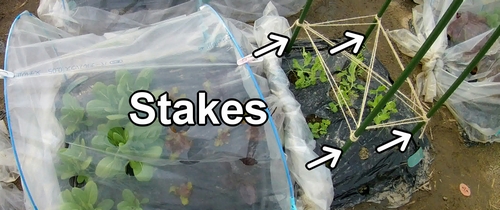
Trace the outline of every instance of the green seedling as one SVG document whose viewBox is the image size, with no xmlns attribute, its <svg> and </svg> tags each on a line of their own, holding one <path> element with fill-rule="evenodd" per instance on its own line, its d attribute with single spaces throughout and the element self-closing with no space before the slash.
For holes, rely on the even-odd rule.
<svg viewBox="0 0 500 210">
<path fill-rule="evenodd" d="M 357 63 L 351 62 L 347 69 L 343 70 L 339 73 L 336 76 L 340 79 L 338 92 L 339 96 L 337 103 L 331 102 L 334 104 L 329 104 L 330 111 L 337 112 L 338 110 L 338 106 L 343 106 L 347 108 L 352 107 L 352 102 L 358 98 L 359 96 L 358 92 L 366 90 L 364 86 L 356 83 L 357 77 L 362 75 L 362 71 L 359 67 Z M 364 59 L 363 53 L 358 53 L 357 59 L 362 63 Z"/>
<path fill-rule="evenodd" d="M 63 101 L 63 105 L 61 108 L 61 116 L 59 120 L 61 124 L 65 127 L 65 134 L 70 135 L 76 132 L 80 131 L 81 126 L 91 126 L 93 122 L 89 120 L 85 120 L 85 108 L 81 106 L 77 99 L 68 93 L 65 93 L 62 97 Z"/>
<path fill-rule="evenodd" d="M 330 102 L 328 105 L 330 110 L 334 113 L 338 112 L 338 108 L 336 104 L 334 102 Z"/>
<path fill-rule="evenodd" d="M 93 147 L 102 151 L 106 151 L 109 155 L 101 160 L 96 167 L 96 175 L 102 178 L 108 178 L 123 174 L 127 164 L 133 169 L 134 177 L 139 181 L 148 181 L 152 178 L 155 168 L 152 166 L 136 159 L 140 158 L 145 159 L 159 159 L 163 151 L 161 141 L 159 141 L 163 128 L 160 123 L 155 123 L 147 127 L 140 127 L 128 122 L 123 128 L 117 121 L 110 121 L 106 124 L 102 124 L 98 126 L 98 134 L 92 140 Z"/>
<path fill-rule="evenodd" d="M 296 59 L 292 59 L 294 71 L 297 77 L 295 84 L 296 89 L 301 89 L 306 88 L 313 85 L 316 85 L 318 77 L 321 82 L 327 82 L 328 80 L 326 73 L 320 61 L 319 57 L 317 57 L 313 60 L 311 53 L 305 51 L 304 47 L 302 53 L 303 58 L 303 62 L 301 65 Z"/>
<path fill-rule="evenodd" d="M 310 123 L 308 123 L 309 128 L 310 128 L 314 138 L 316 139 L 328 133 L 327 129 L 331 123 L 331 121 L 326 119 L 324 119 L 320 122 Z"/>
<path fill-rule="evenodd" d="M 496 10 L 485 12 L 480 12 L 482 13 L 478 14 L 486 19 L 486 23 L 492 28 L 495 28 L 499 26 L 500 24 L 500 9 L 494 9 Z"/>
<path fill-rule="evenodd" d="M 128 113 L 132 110 L 129 104 L 129 98 L 136 90 L 147 90 L 149 87 L 154 75 L 154 71 L 150 69 L 143 69 L 135 79 L 128 71 L 122 70 L 116 72 L 115 77 L 116 86 L 115 84 L 106 85 L 102 82 L 98 82 L 91 88 L 95 98 L 88 102 L 86 106 L 87 114 L 91 117 L 98 119 L 106 118 L 109 120 L 118 120 L 127 119 Z M 160 94 L 162 93 L 155 89 L 154 94 Z"/>
<path fill-rule="evenodd" d="M 77 183 L 83 183 L 88 180 L 89 175 L 86 170 L 92 162 L 92 156 L 87 156 L 86 152 L 87 146 L 86 148 L 84 139 L 77 137 L 75 141 L 67 148 L 63 148 L 58 151 L 58 155 L 60 159 L 60 163 L 56 167 L 57 172 L 62 180 L 68 179 L 72 177 L 76 176 Z"/>
<path fill-rule="evenodd" d="M 171 186 L 169 192 L 174 194 L 180 197 L 181 203 L 184 205 L 188 205 L 189 203 L 189 198 L 192 192 L 193 187 L 191 182 L 186 182 L 188 183 L 184 183 L 179 186 Z"/>
<path fill-rule="evenodd" d="M 396 113 L 398 112 L 395 101 L 389 101 L 385 106 L 374 119 L 374 123 L 378 125 L 379 124 L 390 119 L 391 115 L 391 114 Z M 383 97 L 385 97 L 381 94 L 386 92 L 386 87 L 382 85 L 377 88 L 378 89 L 372 90 L 370 90 L 369 94 L 375 95 L 374 99 L 371 101 L 366 102 L 371 109 L 371 110 L 378 105 L 378 104 Z"/>
<path fill-rule="evenodd" d="M 117 204 L 117 209 L 120 210 L 141 210 L 144 209 L 140 206 L 149 202 L 149 200 L 148 198 L 144 198 L 141 200 L 138 199 L 131 190 L 127 189 L 126 189 L 122 191 L 122 195 L 123 201 Z"/>
<path fill-rule="evenodd" d="M 60 209 L 83 210 L 109 210 L 113 207 L 114 203 L 111 199 L 107 199 L 103 200 L 96 205 L 98 198 L 98 190 L 97 185 L 93 181 L 89 181 L 85 186 L 83 190 L 79 188 L 72 188 L 71 191 L 67 189 L 61 193 L 62 198 L 63 202 Z"/>
</svg>

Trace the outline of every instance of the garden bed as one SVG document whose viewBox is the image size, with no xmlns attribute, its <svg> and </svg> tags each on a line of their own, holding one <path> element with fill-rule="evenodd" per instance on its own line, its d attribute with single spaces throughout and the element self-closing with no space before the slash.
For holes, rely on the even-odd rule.
<svg viewBox="0 0 500 210">
<path fill-rule="evenodd" d="M 293 192 L 280 140 L 272 120 L 268 120 L 264 125 L 255 127 L 245 123 L 237 126 L 214 125 L 190 126 L 163 126 L 158 121 L 148 126 L 138 126 L 129 121 L 128 113 L 133 110 L 130 106 L 130 96 L 136 91 L 149 91 L 157 98 L 161 93 L 168 92 L 170 101 L 189 98 L 196 106 L 198 91 L 207 91 L 207 103 L 213 99 L 223 101 L 233 99 L 243 103 L 250 99 L 263 99 L 269 95 L 267 80 L 257 75 L 252 75 L 253 71 L 262 71 L 262 66 L 237 65 L 237 60 L 252 50 L 244 47 L 251 46 L 242 33 L 207 6 L 195 13 L 131 31 L 123 31 L 112 37 L 93 35 L 72 36 L 39 20 L 27 11 L 19 15 L 12 27 L 6 64 L 15 76 L 5 81 L 7 118 L 24 188 L 30 203 L 37 209 L 126 209 L 132 207 L 143 209 L 282 209 L 290 206 Z M 32 53 L 41 55 L 26 62 L 20 62 L 17 56 Z M 220 120 L 220 104 L 213 110 Z M 26 25 L 34 24 L 42 27 L 26 29 Z M 45 51 L 49 44 L 54 51 Z M 26 45 L 34 46 L 27 51 Z M 68 45 L 69 41 L 79 45 Z"/>
<path fill-rule="evenodd" d="M 356 120 L 359 116 L 364 90 L 366 74 L 346 57 L 342 55 L 330 56 L 327 51 L 328 45 L 322 41 L 317 41 L 316 44 L 343 93 L 348 106 L 344 102 L 339 103 L 332 92 L 330 84 L 327 80 L 326 74 L 322 73 L 323 69 L 317 62 L 314 50 L 308 41 L 296 42 L 293 50 L 283 61 L 282 66 L 289 78 L 291 84 L 290 88 L 297 100 L 301 105 L 301 110 L 305 117 L 317 142 L 316 153 L 322 156 L 321 145 L 327 145 L 340 148 L 350 136 L 348 122 L 354 130 L 355 125 L 351 117 L 347 123 L 339 107 L 341 103 L 355 115 Z M 415 167 L 411 168 L 407 165 L 408 158 L 418 150 L 416 143 L 410 143 L 409 147 L 403 154 L 396 149 L 380 154 L 376 153 L 376 147 L 396 137 L 391 134 L 391 127 L 366 130 L 342 157 L 336 168 L 331 171 L 335 192 L 335 197 L 331 207 L 335 209 L 352 206 L 367 201 L 379 202 L 385 199 L 390 191 L 404 196 L 390 200 L 388 205 L 398 205 L 397 202 L 405 202 L 405 197 L 411 195 L 411 189 L 420 183 L 425 177 L 424 171 L 429 163 L 425 160 Z M 383 123 L 388 121 L 414 118 L 416 114 L 395 97 L 375 119 L 376 123 Z M 385 94 L 385 90 L 381 84 L 372 78 L 363 118 L 369 113 L 371 107 Z M 380 62 L 376 59 L 373 70 L 388 81 L 392 82 L 388 72 Z M 364 64 L 369 65 L 370 54 L 364 50 L 362 54 L 358 55 L 358 59 L 363 59 Z M 428 146 L 428 141 L 425 137 L 417 142 L 425 151 Z M 411 130 L 414 124 L 397 126 L 398 129 Z M 316 72 L 315 78 L 310 76 L 309 72 Z M 346 115 L 350 113 L 346 110 Z"/>
<path fill-rule="evenodd" d="M 264 127 L 255 127 L 244 124 L 234 127 L 209 125 L 205 126 L 176 126 L 164 127 L 158 123 L 145 127 L 134 126 L 125 115 L 131 110 L 128 100 L 132 90 L 151 90 L 157 96 L 165 90 L 170 90 L 171 100 L 180 97 L 195 98 L 197 91 L 204 89 L 208 92 L 209 101 L 213 99 L 223 100 L 233 98 L 243 102 L 249 99 L 239 73 L 223 68 L 206 70 L 204 75 L 200 75 L 199 69 L 169 69 L 119 70 L 91 75 L 82 73 L 75 75 L 62 86 L 57 97 L 56 106 L 61 108 L 56 114 L 66 132 L 66 143 L 60 155 L 62 161 L 55 164 L 59 171 L 61 190 L 85 186 L 90 180 L 98 185 L 99 198 L 106 198 L 118 202 L 122 199 L 122 190 L 129 189 L 139 198 L 148 200 L 141 208 L 146 209 L 177 209 L 185 207 L 185 209 L 254 209 L 251 205 L 273 207 L 273 202 L 263 203 L 273 195 L 268 186 L 271 186 L 269 153 L 265 138 Z M 205 82 L 188 82 L 181 78 L 189 78 L 197 73 L 199 78 L 206 78 Z M 187 184 L 184 190 L 177 189 L 183 184 Z M 86 156 L 76 156 L 70 154 L 86 154 Z M 73 164 L 81 166 L 77 171 Z M 181 198 L 183 192 L 188 199 Z M 187 182 L 191 186 L 188 191 Z M 82 122 L 77 124 L 69 122 Z"/>
</svg>

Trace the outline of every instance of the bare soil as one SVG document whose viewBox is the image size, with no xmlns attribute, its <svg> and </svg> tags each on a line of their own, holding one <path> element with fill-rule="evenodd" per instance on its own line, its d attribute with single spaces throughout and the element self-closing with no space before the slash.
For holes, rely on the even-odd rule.
<svg viewBox="0 0 500 210">
<path fill-rule="evenodd" d="M 489 209 L 493 210 L 500 209 L 500 144 L 481 144 L 474 146 L 467 146 L 461 137 L 461 131 L 456 121 L 444 106 L 431 120 L 427 134 L 431 141 L 433 146 L 432 154 L 434 159 L 431 168 L 431 178 L 427 187 L 413 195 L 411 202 L 398 209 L 469 209 L 478 210 Z M 315 0 L 306 21 L 312 23 L 376 14 L 385 0 Z M 10 26 L 15 17 L 22 11 L 27 10 L 35 14 L 39 0 L 0 0 L 0 41 L 5 43 Z M 391 30 L 402 28 L 408 28 L 408 21 L 411 17 L 411 9 L 416 5 L 410 0 L 394 0 L 384 15 L 382 22 L 385 28 Z M 393 78 L 397 78 L 401 71 L 387 43 L 382 40 L 379 44 L 377 54 L 378 59 L 383 63 L 390 72 Z M 336 27 L 324 28 L 320 32 L 328 37 L 335 38 L 340 38 L 345 30 L 352 30 L 362 33 L 366 30 L 365 26 Z M 458 188 L 461 183 L 468 185 L 472 192 L 470 197 L 463 196 Z M 361 204 L 352 209 L 385 209 L 376 204 Z M 410 58 L 399 55 L 405 65 L 409 62 Z M 289 18 L 291 24 L 297 19 L 298 14 Z M 0 92 L 3 92 L 3 84 L 0 84 Z M 409 88 L 405 87 L 402 92 L 407 92 Z M 5 104 L 1 103 L 0 108 L 4 109 Z M 373 44 L 373 35 L 370 43 Z M 3 58 L 0 64 L 3 67 Z M 0 53 L 1 58 L 5 55 Z M 304 34 L 300 36 L 305 39 Z M 420 70 L 416 68 L 415 73 Z M 3 101 L 3 94 L 0 99 Z"/>
</svg>

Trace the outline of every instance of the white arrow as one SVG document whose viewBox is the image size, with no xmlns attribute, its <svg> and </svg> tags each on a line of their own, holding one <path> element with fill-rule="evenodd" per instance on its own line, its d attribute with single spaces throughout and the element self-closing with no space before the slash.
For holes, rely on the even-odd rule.
<svg viewBox="0 0 500 210">
<path fill-rule="evenodd" d="M 276 54 L 274 54 L 278 57 L 282 57 L 287 46 L 290 40 L 289 37 L 279 34 L 272 32 L 268 34 L 268 39 L 272 42 L 268 44 L 258 49 L 257 49 L 252 53 L 253 57 L 258 58 L 271 52 L 276 49 Z"/>
<path fill-rule="evenodd" d="M 306 164 L 306 169 L 311 170 L 326 162 L 330 160 L 332 160 L 329 167 L 330 169 L 334 169 L 339 161 L 342 154 L 342 150 L 325 145 L 321 147 L 321 150 L 330 154 L 325 155 L 312 160 L 307 163 Z"/>
<path fill-rule="evenodd" d="M 394 135 L 398 137 L 396 138 L 391 140 L 377 147 L 376 151 L 379 153 L 381 153 L 399 144 L 402 144 L 399 149 L 401 152 L 405 152 L 408 146 L 410 141 L 412 138 L 412 134 L 409 132 L 404 131 L 395 129 L 394 129 L 390 132 Z"/>
<path fill-rule="evenodd" d="M 345 42 L 334 46 L 334 47 L 329 50 L 329 54 L 333 56 L 334 55 L 354 45 L 354 47 L 352 51 L 352 54 L 357 55 L 360 51 L 363 43 L 366 37 L 362 34 L 346 30 L 344 33 L 344 36 L 352 39 L 350 40 Z"/>
</svg>

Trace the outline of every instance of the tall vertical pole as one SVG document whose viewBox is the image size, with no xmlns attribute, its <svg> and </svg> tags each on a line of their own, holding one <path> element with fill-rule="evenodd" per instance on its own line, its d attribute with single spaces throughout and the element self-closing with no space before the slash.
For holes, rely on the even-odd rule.
<svg viewBox="0 0 500 210">
<path fill-rule="evenodd" d="M 500 27 L 497 27 L 491 36 L 485 44 L 471 61 L 460 75 L 429 111 L 426 115 L 427 118 L 431 118 L 445 102 L 456 90 L 459 86 L 466 78 L 477 65 L 480 61 L 486 54 L 498 39 L 500 35 Z M 412 131 L 412 134 L 416 134 L 425 124 L 425 122 L 421 122 L 416 125 Z"/>
<path fill-rule="evenodd" d="M 386 0 L 384 4 L 382 6 L 377 15 L 378 18 L 381 18 L 387 9 L 390 4 L 392 0 Z M 377 21 L 378 20 L 374 19 L 372 24 L 365 33 L 365 40 L 367 40 L 369 36 L 370 36 L 373 31 L 375 27 L 375 23 L 377 23 Z"/>
<path fill-rule="evenodd" d="M 438 22 L 436 26 L 407 66 L 400 76 L 388 90 L 387 93 L 379 102 L 368 115 L 356 130 L 354 134 L 356 138 L 360 136 L 372 122 L 378 114 L 394 95 L 396 92 L 409 76 L 422 59 L 438 37 L 439 37 L 441 33 L 446 27 L 448 22 L 451 20 L 458 10 L 463 2 L 463 0 L 454 0 L 446 11 L 442 18 Z M 342 151 L 347 151 L 352 144 L 352 140 L 350 139 L 342 146 Z"/>
<path fill-rule="evenodd" d="M 289 53 L 291 50 L 294 43 L 300 32 L 301 27 L 299 26 L 295 26 L 292 36 L 289 43 L 285 50 L 285 53 Z M 307 0 L 307 1 L 299 17 L 298 23 L 301 24 L 303 24 L 304 20 L 306 17 L 311 5 L 312 5 L 313 0 Z"/>
</svg>

